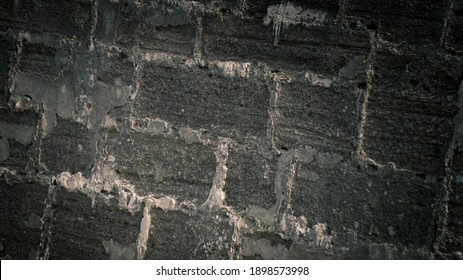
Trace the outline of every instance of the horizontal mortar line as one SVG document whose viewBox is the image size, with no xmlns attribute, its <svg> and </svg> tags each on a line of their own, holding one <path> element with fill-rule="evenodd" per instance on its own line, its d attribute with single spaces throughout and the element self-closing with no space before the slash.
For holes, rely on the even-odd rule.
<svg viewBox="0 0 463 280">
<path fill-rule="evenodd" d="M 251 60 L 217 60 L 202 58 L 202 61 L 209 67 L 215 67 L 226 70 L 220 66 L 221 63 L 225 64 L 230 63 L 238 65 L 246 65 L 249 69 L 249 76 L 255 78 L 259 78 L 259 74 L 264 75 L 266 70 L 261 68 Z M 183 60 L 186 62 L 189 60 L 194 60 L 194 57 L 171 53 L 167 52 L 155 51 L 144 49 L 140 49 L 142 55 L 141 59 L 146 62 L 154 61 L 155 62 L 169 62 L 168 59 L 174 59 Z M 282 69 L 279 74 L 278 72 L 279 78 L 288 79 L 296 78 L 299 82 L 303 81 L 307 83 L 314 84 L 305 77 L 306 73 L 310 73 L 321 77 L 334 79 L 338 76 L 334 75 L 330 75 L 314 72 L 310 69 L 302 70 L 298 70 Z M 146 58 L 147 55 L 159 56 L 158 57 Z M 264 64 L 264 68 L 270 69 L 266 62 Z M 262 81 L 266 78 L 262 77 Z"/>
</svg>

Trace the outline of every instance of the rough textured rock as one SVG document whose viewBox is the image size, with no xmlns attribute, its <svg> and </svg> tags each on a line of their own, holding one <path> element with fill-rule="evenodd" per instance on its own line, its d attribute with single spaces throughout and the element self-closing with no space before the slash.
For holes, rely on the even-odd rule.
<svg viewBox="0 0 463 280">
<path fill-rule="evenodd" d="M 356 0 L 262 1 L 240 0 L 209 1 L 171 0 L 84 0 L 8 1 L 0 4 L 0 259 L 407 259 L 463 259 L 463 19 L 463 2 L 459 0 L 404 0 L 378 1 Z"/>
</svg>

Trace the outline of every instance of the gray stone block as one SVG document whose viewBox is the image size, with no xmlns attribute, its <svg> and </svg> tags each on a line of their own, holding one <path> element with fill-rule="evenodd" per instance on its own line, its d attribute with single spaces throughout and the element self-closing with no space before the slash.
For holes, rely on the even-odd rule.
<svg viewBox="0 0 463 280">
<path fill-rule="evenodd" d="M 25 1 L 17 1 L 13 4 L 9 0 L 7 4 L 2 4 L 4 11 L 0 20 L 0 26 L 1 30 L 6 30 L 10 28 L 33 32 L 39 32 L 58 33 L 70 38 L 81 40 L 85 39 L 88 35 L 90 23 L 92 4 L 90 1 L 78 1 L 70 0 L 60 1 L 56 0 L 44 1 L 36 1 L 29 0 Z"/>
<path fill-rule="evenodd" d="M 45 208 L 45 202 L 48 192 L 48 187 L 34 182 L 26 183 L 8 179 L 2 176 L 0 179 L 0 195 L 2 198 L 0 201 L 0 234 L 0 243 L 1 247 L 0 254 L 0 258 L 5 259 L 9 258 L 16 259 L 36 259 L 38 254 L 39 245 L 41 241 L 42 218 Z"/>
<path fill-rule="evenodd" d="M 97 259 L 138 259 L 136 244 L 143 215 L 141 211 L 132 214 L 125 209 L 121 209 L 118 205 L 117 199 L 113 198 L 105 202 L 102 197 L 97 197 L 94 202 L 85 194 L 73 191 L 69 191 L 61 187 L 56 187 L 53 204 L 53 209 L 50 223 L 48 247 L 50 254 L 49 259 L 56 259 L 86 260 Z"/>
<path fill-rule="evenodd" d="M 40 156 L 40 162 L 46 167 L 47 171 L 53 174 L 64 172 L 76 173 L 80 172 L 87 176 L 89 175 L 94 164 L 95 160 L 94 153 L 95 149 L 95 145 L 92 139 L 92 133 L 83 125 L 74 121 L 60 118 L 58 116 L 56 125 L 53 129 L 51 133 L 42 140 Z"/>
<path fill-rule="evenodd" d="M 276 203 L 276 197 L 274 191 L 275 169 L 275 159 L 268 159 L 253 150 L 234 148 L 230 149 L 227 164 L 227 176 L 225 189 L 226 193 L 226 203 L 238 211 L 242 211 L 252 206 L 258 206 L 264 208 L 269 209 Z"/>
<path fill-rule="evenodd" d="M 368 107 L 364 137 L 364 150 L 369 157 L 381 164 L 394 163 L 397 167 L 415 171 L 424 174 L 443 175 L 444 167 L 442 163 L 452 137 L 453 124 L 452 120 L 457 111 L 456 103 L 461 65 L 438 60 L 378 54 L 374 69 L 373 88 L 368 99 Z M 435 67 L 440 69 L 436 73 Z"/>
<path fill-rule="evenodd" d="M 152 224 L 145 259 L 161 259 L 176 260 L 199 259 L 229 259 L 229 251 L 231 247 L 233 229 L 227 217 L 212 217 L 206 214 L 201 216 L 189 215 L 179 211 L 166 211 L 156 208 L 152 212 Z"/>
<path fill-rule="evenodd" d="M 355 85 L 345 86 L 335 86 L 325 87 L 317 85 L 312 85 L 308 82 L 304 81 L 296 81 L 288 83 L 281 84 L 281 90 L 277 102 L 277 109 L 278 115 L 275 122 L 275 142 L 278 148 L 284 150 L 288 150 L 300 148 L 307 146 L 313 146 L 326 151 L 335 151 L 344 155 L 348 155 L 354 151 L 354 141 L 357 123 L 357 102 L 360 92 Z"/>
<path fill-rule="evenodd" d="M 246 69 L 223 69 L 201 68 L 194 66 L 190 67 L 183 65 L 169 65 L 159 62 L 148 62 L 144 67 L 139 92 L 135 101 L 135 117 L 140 118 L 159 118 L 173 124 L 175 128 L 187 127 L 199 130 L 204 128 L 210 135 L 242 139 L 249 137 L 265 137 L 267 130 L 267 122 L 270 93 L 265 82 L 261 79 L 240 77 L 242 73 L 246 74 Z M 230 75 L 235 75 L 234 71 L 238 71 L 235 77 L 225 76 L 222 72 L 231 71 Z"/>
<path fill-rule="evenodd" d="M 150 135 L 139 133 L 132 133 L 128 135 L 113 133 L 108 133 L 108 153 L 114 156 L 116 161 L 116 172 L 135 185 L 138 195 L 172 196 L 181 200 L 189 200 L 201 204 L 207 199 L 212 183 L 216 166 L 215 154 L 212 148 L 198 143 L 188 144 L 181 140 L 168 137 Z"/>
</svg>

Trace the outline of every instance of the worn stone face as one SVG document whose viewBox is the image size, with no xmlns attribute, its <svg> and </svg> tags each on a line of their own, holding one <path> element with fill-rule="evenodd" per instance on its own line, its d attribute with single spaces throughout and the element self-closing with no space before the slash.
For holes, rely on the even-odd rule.
<svg viewBox="0 0 463 280">
<path fill-rule="evenodd" d="M 246 149 L 236 149 L 232 148 L 229 153 L 227 164 L 228 169 L 226 185 L 226 203 L 238 210 L 244 210 L 252 206 L 256 206 L 268 209 L 272 207 L 275 203 L 274 183 L 275 177 L 275 159 L 265 159 L 262 155 Z"/>
<path fill-rule="evenodd" d="M 381 164 L 392 162 L 398 167 L 426 174 L 442 175 L 444 171 L 443 161 L 452 137 L 452 118 L 457 112 L 457 105 L 460 67 L 436 61 L 403 56 L 392 56 L 384 54 L 378 54 L 374 70 L 373 88 L 368 98 L 368 115 L 365 127 L 365 142 L 364 150 L 369 157 Z M 432 63 L 441 72 L 431 71 L 423 65 Z"/>
<path fill-rule="evenodd" d="M 3 31 L 9 28 L 18 28 L 31 31 L 55 33 L 63 34 L 67 37 L 80 40 L 87 36 L 86 31 L 88 27 L 92 8 L 90 1 L 68 1 L 49 1 L 41 3 L 34 1 L 26 1 L 2 3 L 2 12 L 0 20 L 0 27 Z"/>
<path fill-rule="evenodd" d="M 188 144 L 181 140 L 160 136 L 152 136 L 139 133 L 134 133 L 127 135 L 119 135 L 111 133 L 108 137 L 108 153 L 114 157 L 116 162 L 115 171 L 136 186 L 137 193 L 144 195 L 153 194 L 157 196 L 170 196 L 184 200 L 191 200 L 201 204 L 206 200 L 212 184 L 216 164 L 213 150 L 198 143 Z"/>
<path fill-rule="evenodd" d="M 14 53 L 15 49 L 14 42 L 7 34 L 0 33 L 0 48 L 3 50 L 0 55 L 0 104 L 5 104 L 8 100 L 9 96 L 7 88 L 8 84 L 9 74 L 10 68 L 11 70 L 11 65 L 14 59 Z"/>
<path fill-rule="evenodd" d="M 430 247 L 433 241 L 435 222 L 432 209 L 437 183 L 406 172 L 397 172 L 382 170 L 366 172 L 358 169 L 347 159 L 335 153 L 311 153 L 309 157 L 303 158 L 296 166 L 296 176 L 292 185 L 291 200 L 291 209 L 296 217 L 303 216 L 309 224 L 326 223 L 331 231 L 338 235 L 337 246 L 347 248 L 348 255 L 357 250 L 358 242 L 382 242 L 419 249 L 423 245 Z M 324 204 L 329 207 L 319 207 Z"/>
<path fill-rule="evenodd" d="M 25 173 L 27 165 L 33 166 L 37 161 L 36 153 L 33 146 L 34 139 L 36 135 L 39 118 L 38 114 L 31 110 L 20 112 L 12 112 L 0 108 L 0 166 L 5 166 L 18 172 Z"/>
<path fill-rule="evenodd" d="M 53 129 L 52 133 L 43 139 L 40 155 L 40 163 L 46 167 L 47 172 L 55 174 L 63 172 L 68 172 L 75 173 L 80 172 L 88 175 L 93 167 L 94 161 L 92 157 L 94 148 L 91 141 L 91 133 L 82 124 L 67 120 L 58 118 L 56 126 Z"/>
<path fill-rule="evenodd" d="M 250 1 L 246 0 L 91 0 L 41 1 L 24 0 L 0 2 L 0 195 L 4 198 L 0 203 L 0 259 L 463 259 L 462 196 L 463 83 L 462 2 L 454 0 L 371 0 Z"/>
<path fill-rule="evenodd" d="M 2 259 L 36 259 L 41 241 L 42 218 L 45 208 L 44 202 L 47 197 L 48 191 L 48 187 L 35 183 L 27 183 L 10 181 L 10 179 L 0 176 L 0 194 L 2 198 L 0 202 L 1 211 L 0 212 L 0 239 L 1 245 L 0 255 Z M 22 196 L 17 196 L 18 191 Z"/>
<path fill-rule="evenodd" d="M 455 1 L 448 17 L 448 35 L 446 39 L 446 45 L 455 51 L 461 50 L 463 45 L 462 19 L 463 17 L 463 3 Z"/>
<path fill-rule="evenodd" d="M 275 122 L 275 142 L 278 148 L 284 150 L 288 150 L 300 148 L 307 146 L 315 146 L 327 151 L 335 151 L 345 155 L 349 155 L 353 149 L 355 133 L 357 124 L 357 101 L 359 92 L 356 87 L 347 88 L 332 86 L 333 80 L 329 78 L 315 77 L 314 79 L 321 83 L 318 85 L 311 85 L 305 81 L 296 81 L 281 85 L 281 91 L 277 100 L 277 109 L 278 115 Z"/>
<path fill-rule="evenodd" d="M 51 225 L 49 230 L 48 245 L 50 253 L 49 259 L 138 259 L 136 246 L 142 215 L 141 211 L 133 214 L 126 210 L 119 207 L 118 202 L 113 199 L 106 201 L 100 198 L 93 202 L 87 195 L 73 191 L 69 191 L 61 187 L 57 187 L 54 194 L 53 208 L 51 216 Z M 90 231 L 93 234 L 83 234 Z"/>
<path fill-rule="evenodd" d="M 250 75 L 248 65 L 223 64 L 223 70 L 207 69 L 182 65 L 167 65 L 163 63 L 149 62 L 144 66 L 139 92 L 135 102 L 135 114 L 137 118 L 158 118 L 173 124 L 177 128 L 186 127 L 197 129 L 205 129 L 208 133 L 218 136 L 242 139 L 246 137 L 265 137 L 267 130 L 267 123 L 269 100 L 270 93 L 264 82 L 258 79 L 252 79 L 246 75 Z"/>
<path fill-rule="evenodd" d="M 226 217 L 222 220 L 207 216 L 193 216 L 177 211 L 166 211 L 159 209 L 154 209 L 152 215 L 153 220 L 150 232 L 150 237 L 146 253 L 146 259 L 184 259 L 228 259 L 233 229 L 228 222 L 230 222 Z"/>
<path fill-rule="evenodd" d="M 111 7 L 110 13 L 116 13 L 120 8 L 120 20 L 114 19 L 115 23 L 104 28 L 112 33 L 117 32 L 116 39 L 116 43 L 130 47 L 138 44 L 141 48 L 164 52 L 168 52 L 180 54 L 189 55 L 193 53 L 194 45 L 194 39 L 196 30 L 195 25 L 195 17 L 189 14 L 183 7 L 166 3 L 163 1 L 158 1 L 140 6 L 132 1 L 120 1 L 120 4 L 112 4 L 113 6 L 118 5 L 121 7 Z M 101 25 L 108 25 L 106 22 Z"/>
</svg>

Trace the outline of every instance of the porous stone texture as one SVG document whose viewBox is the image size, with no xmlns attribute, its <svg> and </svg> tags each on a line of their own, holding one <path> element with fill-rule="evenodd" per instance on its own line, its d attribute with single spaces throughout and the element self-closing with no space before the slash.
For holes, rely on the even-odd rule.
<svg viewBox="0 0 463 280">
<path fill-rule="evenodd" d="M 0 259 L 463 259 L 463 2 L 459 0 L 356 0 L 262 1 L 240 0 L 207 1 L 171 0 L 84 0 L 12 1 L 0 2 Z"/>
</svg>

